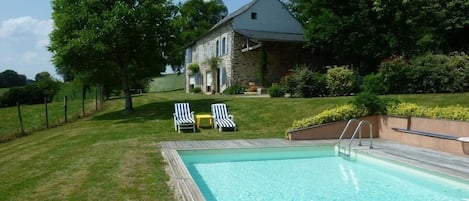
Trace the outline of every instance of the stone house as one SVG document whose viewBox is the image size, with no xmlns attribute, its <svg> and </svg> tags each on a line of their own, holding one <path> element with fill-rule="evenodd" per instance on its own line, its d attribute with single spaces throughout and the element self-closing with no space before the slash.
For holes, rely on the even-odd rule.
<svg viewBox="0 0 469 201">
<path fill-rule="evenodd" d="M 246 87 L 254 82 L 256 86 L 268 87 L 273 83 L 278 83 L 282 77 L 289 73 L 289 70 L 300 64 L 308 63 L 310 52 L 304 49 L 305 42 L 303 29 L 302 25 L 279 0 L 254 0 L 227 16 L 215 25 L 207 32 L 187 46 L 185 54 L 186 80 L 186 92 L 190 92 L 194 87 L 200 87 L 204 93 L 221 93 L 228 87 L 236 85 Z M 218 68 L 211 68 L 207 61 L 218 56 Z M 192 64 L 199 65 L 199 71 L 194 73 L 187 69 Z"/>
</svg>

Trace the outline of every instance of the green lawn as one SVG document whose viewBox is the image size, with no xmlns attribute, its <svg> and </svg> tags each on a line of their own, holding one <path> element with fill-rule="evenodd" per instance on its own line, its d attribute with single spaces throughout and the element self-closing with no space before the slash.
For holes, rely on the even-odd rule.
<svg viewBox="0 0 469 201">
<path fill-rule="evenodd" d="M 106 102 L 106 110 L 97 114 L 60 127 L 35 133 L 29 136 L 0 144 L 0 200 L 174 200 L 172 191 L 167 185 L 168 177 L 164 170 L 165 164 L 159 151 L 159 142 L 171 140 L 191 140 L 257 138 L 282 138 L 286 128 L 290 127 L 294 120 L 314 115 L 321 111 L 350 101 L 352 97 L 316 98 L 312 99 L 264 98 L 248 98 L 218 95 L 208 96 L 196 94 L 186 94 L 179 91 L 144 94 L 133 99 L 135 111 L 129 115 L 123 112 L 123 99 L 118 99 Z M 173 104 L 180 101 L 189 102 L 196 113 L 210 113 L 210 103 L 227 103 L 230 112 L 235 116 L 235 120 L 239 126 L 239 131 L 219 133 L 216 129 L 202 129 L 196 133 L 178 133 L 174 131 L 172 118 Z M 469 93 L 464 94 L 410 95 L 395 96 L 401 99 L 431 105 L 446 105 L 450 103 L 468 106 Z"/>
<path fill-rule="evenodd" d="M 49 127 L 53 127 L 61 124 L 65 121 L 65 117 L 63 97 L 67 95 L 67 120 L 71 121 L 80 117 L 82 113 L 81 93 L 73 88 L 69 83 L 61 84 L 61 91 L 53 98 L 53 102 L 48 104 Z M 25 133 L 28 133 L 46 128 L 46 123 L 45 104 L 39 104 L 37 105 L 21 105 L 21 111 Z M 14 138 L 15 135 L 19 135 L 21 126 L 18 115 L 18 111 L 16 107 L 10 107 L 8 108 L 0 108 L 0 132 L 0 142 Z M 85 102 L 85 114 L 89 114 L 94 113 L 96 109 L 95 102 L 95 89 L 93 89 L 87 93 L 87 99 Z"/>
<path fill-rule="evenodd" d="M 185 74 L 179 74 L 181 75 L 173 74 L 166 74 L 168 75 L 163 75 L 160 77 L 154 78 L 150 85 L 150 87 L 149 91 L 152 92 L 164 92 L 171 91 L 180 90 L 185 88 Z"/>
</svg>

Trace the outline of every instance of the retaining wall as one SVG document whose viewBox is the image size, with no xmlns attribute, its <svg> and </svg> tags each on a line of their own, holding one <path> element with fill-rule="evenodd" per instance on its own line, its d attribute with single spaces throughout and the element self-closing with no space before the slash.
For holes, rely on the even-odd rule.
<svg viewBox="0 0 469 201">
<path fill-rule="evenodd" d="M 392 128 L 397 128 L 429 132 L 461 137 L 469 137 L 469 122 L 457 121 L 434 119 L 411 117 L 381 116 L 369 116 L 358 120 L 368 120 L 372 125 L 372 129 L 373 137 L 382 139 L 395 141 L 404 144 L 432 149 L 445 152 L 461 155 L 469 155 L 469 141 L 452 140 L 413 134 L 405 133 L 393 130 Z M 308 140 L 331 139 L 338 139 L 348 121 L 341 121 L 287 132 L 289 140 Z M 355 123 L 346 131 L 345 138 L 350 138 L 357 124 Z M 369 131 L 367 126 L 364 126 L 362 132 L 362 138 L 369 138 Z"/>
</svg>

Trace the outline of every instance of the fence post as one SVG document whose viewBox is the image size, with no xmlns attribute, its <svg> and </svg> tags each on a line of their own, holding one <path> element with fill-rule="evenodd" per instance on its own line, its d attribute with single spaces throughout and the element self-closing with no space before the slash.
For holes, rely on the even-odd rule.
<svg viewBox="0 0 469 201">
<path fill-rule="evenodd" d="M 82 117 L 86 116 L 85 115 L 85 98 L 84 93 L 85 93 L 87 92 L 83 92 L 82 95 L 81 101 L 82 111 Z"/>
<path fill-rule="evenodd" d="M 20 105 L 19 101 L 17 101 L 17 109 L 20 123 L 21 131 L 21 135 L 24 135 L 25 131 L 24 130 L 24 126 L 21 112 Z"/>
<path fill-rule="evenodd" d="M 95 110 L 97 113 L 98 109 L 98 85 L 95 90 Z"/>
<path fill-rule="evenodd" d="M 66 124 L 67 122 L 67 96 L 64 96 L 64 120 Z"/>
<path fill-rule="evenodd" d="M 48 104 L 47 97 L 44 98 L 45 110 L 45 114 L 46 128 L 49 128 L 48 113 Z"/>
</svg>

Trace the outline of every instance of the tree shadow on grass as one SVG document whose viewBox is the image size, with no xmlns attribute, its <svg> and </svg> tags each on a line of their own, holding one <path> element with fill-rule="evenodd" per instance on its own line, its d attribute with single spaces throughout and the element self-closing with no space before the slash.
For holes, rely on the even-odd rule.
<svg viewBox="0 0 469 201">
<path fill-rule="evenodd" d="M 111 112 L 96 116 L 91 119 L 92 121 L 111 120 L 116 121 L 116 123 L 143 123 L 147 121 L 160 120 L 172 120 L 174 111 L 174 104 L 181 102 L 188 102 L 192 111 L 196 114 L 211 114 L 211 104 L 218 103 L 223 103 L 227 100 L 203 99 L 198 100 L 178 100 L 155 102 L 135 107 L 131 113 L 127 113 L 121 110 L 122 111 Z"/>
</svg>

